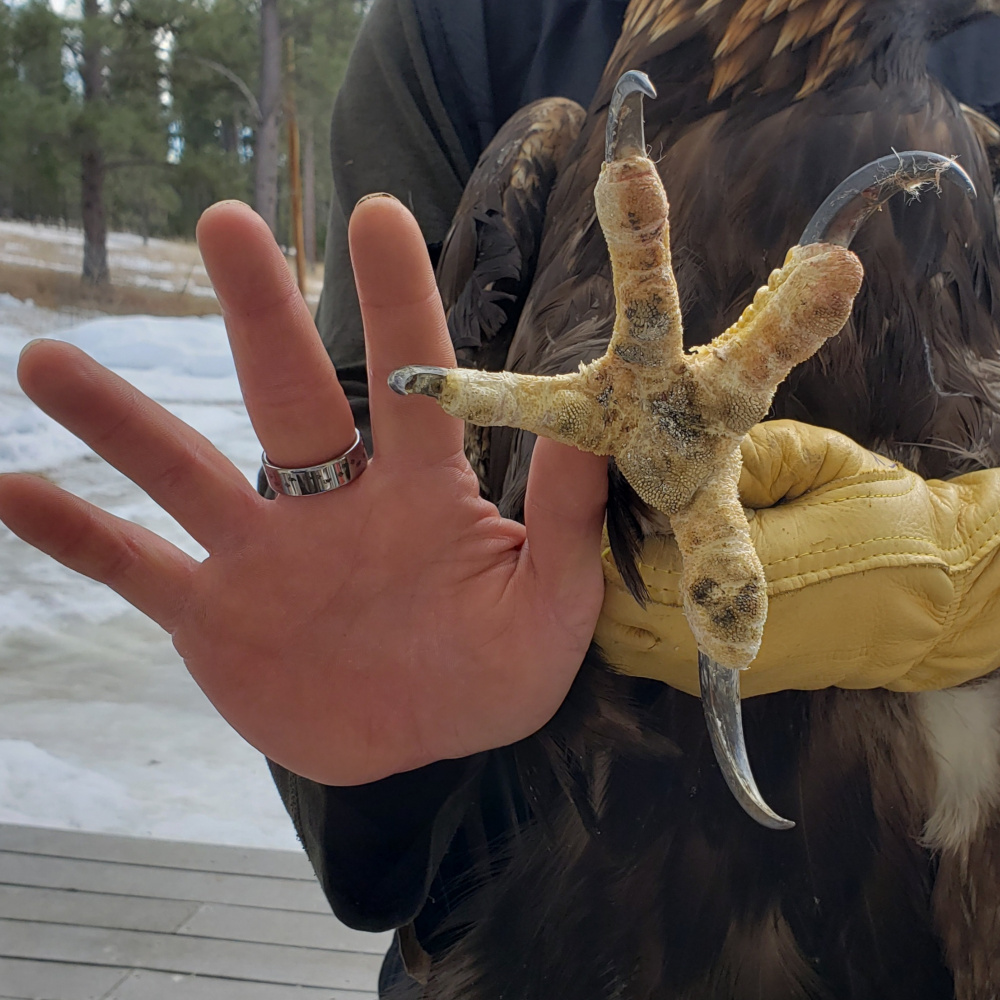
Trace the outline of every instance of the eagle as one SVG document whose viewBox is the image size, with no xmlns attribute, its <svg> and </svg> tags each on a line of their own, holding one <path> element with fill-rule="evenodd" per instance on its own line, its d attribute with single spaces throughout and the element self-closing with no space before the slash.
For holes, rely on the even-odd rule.
<svg viewBox="0 0 1000 1000">
<path fill-rule="evenodd" d="M 445 999 L 675 1000 L 843 998 L 988 1000 L 1000 992 L 1000 676 L 944 692 L 788 691 L 748 699 L 742 707 L 755 773 L 769 803 L 797 824 L 779 833 L 756 825 L 735 805 L 717 768 L 698 700 L 657 682 L 617 675 L 593 646 L 561 710 L 537 735 L 493 754 L 491 787 L 506 800 L 471 806 L 461 834 L 474 863 L 458 878 L 447 921 L 420 937 L 420 975 L 400 995 Z M 845 327 L 781 384 L 769 414 L 833 428 L 927 477 L 944 478 L 1000 463 L 1000 230 L 994 197 L 1000 137 L 991 122 L 959 104 L 925 69 L 929 41 L 998 5 L 988 0 L 634 0 L 589 109 L 555 98 L 525 107 L 502 128 L 477 164 L 442 250 L 437 275 L 459 361 L 472 368 L 563 375 L 603 354 L 612 335 L 616 304 L 609 259 L 594 205 L 613 90 L 625 71 L 642 70 L 659 93 L 646 109 L 645 142 L 670 197 L 673 262 L 687 347 L 703 344 L 733 323 L 831 190 L 861 166 L 899 150 L 928 150 L 959 162 L 980 194 L 974 201 L 951 185 L 917 201 L 894 200 L 865 224 L 852 244 L 866 277 Z M 510 517 L 521 513 L 533 438 L 521 430 L 469 427 L 466 444 L 485 495 Z M 612 475 L 608 520 L 624 575 L 643 540 L 643 506 L 623 477 Z"/>
</svg>

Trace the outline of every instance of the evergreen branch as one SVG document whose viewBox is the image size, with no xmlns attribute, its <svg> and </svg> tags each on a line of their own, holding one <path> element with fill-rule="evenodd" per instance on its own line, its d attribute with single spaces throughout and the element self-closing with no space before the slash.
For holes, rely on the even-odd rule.
<svg viewBox="0 0 1000 1000">
<path fill-rule="evenodd" d="M 246 101 L 257 124 L 261 123 L 264 119 L 260 106 L 254 94 L 242 78 L 237 74 L 224 65 L 215 61 L 189 53 L 178 53 L 178 57 L 192 60 L 219 73 L 228 79 L 239 89 Z"/>
</svg>

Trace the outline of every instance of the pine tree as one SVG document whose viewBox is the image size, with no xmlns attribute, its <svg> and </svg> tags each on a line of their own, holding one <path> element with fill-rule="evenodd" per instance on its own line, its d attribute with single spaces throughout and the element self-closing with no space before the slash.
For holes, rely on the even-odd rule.
<svg viewBox="0 0 1000 1000">
<path fill-rule="evenodd" d="M 96 283 L 108 281 L 106 233 L 111 225 L 150 234 L 192 235 L 199 214 L 212 202 L 229 197 L 252 200 L 257 182 L 257 203 L 283 236 L 288 206 L 278 195 L 278 182 L 287 166 L 279 131 L 270 167 L 267 162 L 268 139 L 261 99 L 268 91 L 261 78 L 261 32 L 274 37 L 275 0 L 84 0 L 74 16 L 55 14 L 46 0 L 2 1 L 0 10 L 0 214 L 84 224 L 83 280 Z M 282 0 L 276 45 L 280 56 L 283 36 L 292 35 L 297 47 L 296 99 L 301 127 L 308 228 L 322 242 L 331 186 L 325 153 L 332 102 L 365 6 L 361 0 Z M 281 113 L 280 63 L 273 111 Z"/>
<path fill-rule="evenodd" d="M 171 31 L 177 5 L 171 0 L 130 0 L 118 5 L 112 16 L 114 46 L 107 56 L 107 122 L 114 130 L 103 141 L 106 152 L 106 205 L 108 216 L 114 227 L 137 230 L 147 237 L 152 227 L 161 228 L 178 201 L 170 175 L 167 95 L 168 83 L 161 51 Z"/>
<path fill-rule="evenodd" d="M 62 63 L 64 21 L 39 0 L 32 0 L 17 9 L 0 4 L 0 137 L 0 213 L 34 219 L 59 219 L 65 216 L 69 201 L 75 201 L 77 180 L 66 141 L 73 106 Z"/>
<path fill-rule="evenodd" d="M 260 62 L 259 95 L 260 117 L 254 147 L 255 171 L 255 208 L 277 236 L 277 191 L 279 160 L 279 130 L 282 106 L 281 79 L 282 53 L 280 19 L 277 0 L 260 0 Z"/>
<path fill-rule="evenodd" d="M 76 122 L 75 130 L 81 165 L 81 207 L 84 239 L 83 250 L 82 281 L 96 285 L 109 283 L 110 278 L 107 260 L 106 236 L 107 232 L 104 201 L 105 159 L 101 139 L 101 127 L 105 112 L 104 70 L 106 25 L 97 0 L 82 0 L 83 16 L 78 66 L 83 88 L 83 106 Z"/>
</svg>

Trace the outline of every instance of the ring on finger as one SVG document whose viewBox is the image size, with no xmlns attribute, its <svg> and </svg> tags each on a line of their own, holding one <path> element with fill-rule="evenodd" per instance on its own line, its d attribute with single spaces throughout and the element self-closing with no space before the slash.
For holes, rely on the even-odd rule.
<svg viewBox="0 0 1000 1000">
<path fill-rule="evenodd" d="M 270 462 L 266 454 L 262 454 L 262 466 L 268 483 L 275 493 L 291 496 L 305 496 L 328 492 L 346 485 L 360 476 L 367 466 L 368 456 L 360 433 L 355 427 L 355 440 L 351 447 L 341 455 L 317 465 L 295 468 L 279 467 Z"/>
</svg>

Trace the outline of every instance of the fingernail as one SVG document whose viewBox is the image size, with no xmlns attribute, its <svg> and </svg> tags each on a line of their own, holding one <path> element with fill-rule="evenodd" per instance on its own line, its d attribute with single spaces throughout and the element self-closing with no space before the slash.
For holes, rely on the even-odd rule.
<svg viewBox="0 0 1000 1000">
<path fill-rule="evenodd" d="M 19 360 L 23 358 L 28 351 L 37 344 L 41 343 L 44 338 L 35 338 L 25 344 L 22 348 L 19 355 Z"/>
<path fill-rule="evenodd" d="M 359 199 L 357 206 L 369 200 L 383 198 L 390 199 L 394 201 L 399 201 L 393 195 L 387 192 L 374 192 L 366 195 Z"/>
</svg>

